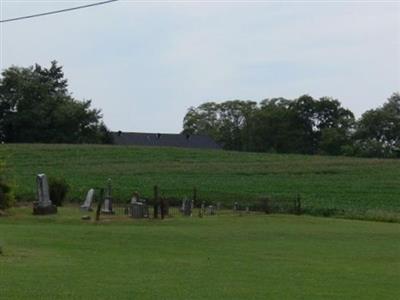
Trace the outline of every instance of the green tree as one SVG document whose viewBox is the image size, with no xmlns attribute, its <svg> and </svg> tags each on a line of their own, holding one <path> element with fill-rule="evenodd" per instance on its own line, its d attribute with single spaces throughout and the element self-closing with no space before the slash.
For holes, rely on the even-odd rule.
<svg viewBox="0 0 400 300">
<path fill-rule="evenodd" d="M 283 98 L 274 98 L 261 101 L 260 109 L 256 111 L 253 121 L 252 131 L 251 133 L 253 142 L 251 148 L 253 151 L 289 153 L 303 152 L 300 146 L 303 145 L 302 136 L 303 132 L 298 123 L 298 118 L 295 112 L 289 109 L 290 101 Z"/>
<path fill-rule="evenodd" d="M 357 128 L 354 136 L 355 140 L 355 150 L 357 155 L 365 156 L 386 157 L 400 157 L 400 93 L 397 92 L 392 95 L 382 107 L 365 112 L 357 123 Z"/>
<path fill-rule="evenodd" d="M 248 140 L 247 139 L 249 135 L 244 133 L 249 129 L 250 120 L 254 112 L 257 107 L 257 103 L 250 101 L 234 100 L 232 101 L 228 101 L 218 104 L 214 102 L 207 102 L 195 108 L 191 107 L 188 111 L 184 118 L 183 127 L 183 132 L 190 134 L 203 134 L 211 136 L 213 138 L 226 149 L 235 150 L 240 150 L 247 149 Z"/>
<path fill-rule="evenodd" d="M 202 104 L 196 108 L 190 107 L 187 113 L 184 118 L 183 125 L 183 132 L 189 134 L 202 134 L 209 135 L 218 141 L 219 137 L 219 133 L 218 131 L 219 123 L 218 115 L 219 109 L 219 105 L 214 102 L 207 102 Z"/>
<path fill-rule="evenodd" d="M 340 149 L 350 142 L 351 131 L 354 126 L 355 120 L 354 115 L 350 110 L 343 108 L 338 100 L 327 97 L 323 97 L 317 100 L 308 95 L 304 95 L 291 102 L 289 108 L 294 111 L 298 119 L 298 126 L 302 129 L 303 149 L 304 153 L 314 153 L 341 154 Z"/>
<path fill-rule="evenodd" d="M 308 95 L 304 95 L 294 100 L 279 98 L 263 100 L 258 106 L 256 102 L 236 100 L 223 102 L 219 104 L 212 102 L 205 103 L 196 108 L 190 108 L 184 119 L 184 132 L 192 134 L 207 134 L 223 145 L 225 149 L 251 151 L 261 151 L 295 153 L 317 153 L 340 154 L 342 148 L 350 143 L 351 131 L 354 125 L 354 116 L 352 112 L 342 107 L 339 101 L 326 97 L 317 100 Z"/>
<path fill-rule="evenodd" d="M 55 143 L 98 143 L 110 141 L 110 136 L 106 127 L 102 121 L 101 110 L 91 108 L 91 100 L 79 101 L 74 99 L 68 91 L 68 84 L 61 67 L 54 60 L 49 68 L 44 68 L 38 65 L 25 68 L 13 66 L 3 71 L 0 80 L 0 131 L 1 139 L 6 142 L 32 142 Z"/>
</svg>

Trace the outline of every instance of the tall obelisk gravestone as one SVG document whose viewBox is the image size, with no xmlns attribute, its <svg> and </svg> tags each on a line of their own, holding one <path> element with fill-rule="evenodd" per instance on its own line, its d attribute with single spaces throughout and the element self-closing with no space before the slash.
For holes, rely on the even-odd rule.
<svg viewBox="0 0 400 300">
<path fill-rule="evenodd" d="M 33 203 L 33 214 L 36 215 L 40 215 L 53 214 L 57 213 L 57 206 L 53 205 L 50 199 L 48 182 L 47 177 L 45 174 L 38 174 L 36 178 L 37 186 L 37 201 Z"/>
</svg>

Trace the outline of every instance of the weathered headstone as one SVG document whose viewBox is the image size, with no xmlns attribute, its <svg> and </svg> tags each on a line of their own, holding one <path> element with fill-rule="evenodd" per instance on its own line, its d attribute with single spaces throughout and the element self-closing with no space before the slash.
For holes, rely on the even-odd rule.
<svg viewBox="0 0 400 300">
<path fill-rule="evenodd" d="M 125 208 L 124 210 L 124 214 L 127 215 L 131 216 L 132 214 L 132 204 L 136 204 L 136 203 L 140 202 L 139 194 L 136 190 L 133 194 L 129 203 Z"/>
<path fill-rule="evenodd" d="M 84 203 L 80 206 L 81 210 L 90 211 L 94 210 L 91 208 L 94 199 L 95 191 L 94 189 L 90 189 L 87 194 L 85 199 Z"/>
<path fill-rule="evenodd" d="M 54 214 L 57 213 L 57 206 L 53 205 L 50 199 L 49 192 L 49 188 L 47 178 L 48 177 L 44 174 L 38 174 L 36 179 L 37 185 L 37 197 L 38 201 L 34 202 L 33 205 L 33 214 L 38 215 L 50 214 Z"/>
<path fill-rule="evenodd" d="M 148 209 L 146 204 L 140 202 L 136 202 L 131 204 L 130 205 L 130 216 L 133 218 L 143 218 L 148 217 Z"/>
<path fill-rule="evenodd" d="M 185 212 L 184 211 L 186 198 L 185 197 L 183 201 L 182 199 L 182 204 L 180 210 L 181 213 Z"/>
<path fill-rule="evenodd" d="M 193 202 L 191 200 L 187 199 L 185 199 L 182 204 L 182 212 L 184 216 L 191 216 L 192 214 L 192 206 Z"/>
<path fill-rule="evenodd" d="M 130 203 L 133 204 L 139 202 L 140 202 L 139 192 L 138 194 L 138 192 L 134 192 L 132 196 L 131 201 Z"/>
<path fill-rule="evenodd" d="M 104 205 L 102 210 L 101 213 L 104 214 L 114 214 L 114 212 L 112 206 L 112 199 L 108 198 L 107 197 L 104 201 Z"/>
<path fill-rule="evenodd" d="M 141 200 L 138 192 L 134 192 L 131 199 L 129 206 L 128 204 L 128 209 L 127 211 L 130 217 L 135 218 L 148 218 L 149 216 L 149 209 L 147 203 L 146 205 L 146 200 L 142 199 Z"/>
<path fill-rule="evenodd" d="M 205 213 L 205 205 L 204 200 L 201 204 L 201 206 L 199 212 L 199 217 L 203 217 Z"/>
<path fill-rule="evenodd" d="M 144 199 L 141 200 L 144 206 L 144 216 L 145 218 L 149 218 L 150 217 L 149 210 L 149 205 L 148 205 L 146 200 Z"/>
<path fill-rule="evenodd" d="M 238 202 L 236 202 L 235 201 L 234 206 L 233 208 L 234 212 L 238 211 L 239 207 Z"/>
<path fill-rule="evenodd" d="M 104 205 L 102 210 L 101 211 L 102 214 L 114 214 L 114 212 L 112 206 L 112 188 L 111 179 L 108 179 L 108 182 L 106 194 L 104 201 Z"/>
<path fill-rule="evenodd" d="M 207 215 L 215 215 L 215 207 L 213 205 L 209 205 L 207 208 Z"/>
</svg>

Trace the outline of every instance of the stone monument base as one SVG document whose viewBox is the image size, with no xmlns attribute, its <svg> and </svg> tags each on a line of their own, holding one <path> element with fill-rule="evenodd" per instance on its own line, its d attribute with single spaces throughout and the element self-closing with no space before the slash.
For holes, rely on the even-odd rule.
<svg viewBox="0 0 400 300">
<path fill-rule="evenodd" d="M 128 213 L 130 216 L 130 217 L 139 219 L 142 218 L 147 218 L 149 217 L 148 210 L 148 206 L 145 204 L 138 202 L 134 203 L 132 203 L 128 208 Z"/>
<path fill-rule="evenodd" d="M 57 206 L 53 205 L 44 206 L 40 206 L 39 207 L 38 202 L 34 202 L 33 205 L 33 214 L 36 215 L 41 215 L 56 214 L 57 212 Z"/>
</svg>

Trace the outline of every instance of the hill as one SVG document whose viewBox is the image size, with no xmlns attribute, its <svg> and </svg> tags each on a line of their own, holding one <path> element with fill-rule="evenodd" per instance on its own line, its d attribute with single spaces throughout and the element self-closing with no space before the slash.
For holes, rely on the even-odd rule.
<svg viewBox="0 0 400 300">
<path fill-rule="evenodd" d="M 121 201 L 127 201 L 136 190 L 146 197 L 151 197 L 154 184 L 159 185 L 163 196 L 178 198 L 191 195 L 192 187 L 197 186 L 200 199 L 230 203 L 234 201 L 247 201 L 261 196 L 290 197 L 300 194 L 304 206 L 315 209 L 341 209 L 367 212 L 369 210 L 400 213 L 400 160 L 365 159 L 361 158 L 250 153 L 206 150 L 196 150 L 172 148 L 154 148 L 126 146 L 83 145 L 5 144 L 0 146 L 0 158 L 6 161 L 7 169 L 16 186 L 16 196 L 22 200 L 32 200 L 35 196 L 35 174 L 43 172 L 50 176 L 63 176 L 71 186 L 69 197 L 73 200 L 82 200 L 90 187 L 104 187 L 108 178 L 113 179 L 114 197 Z"/>
</svg>

